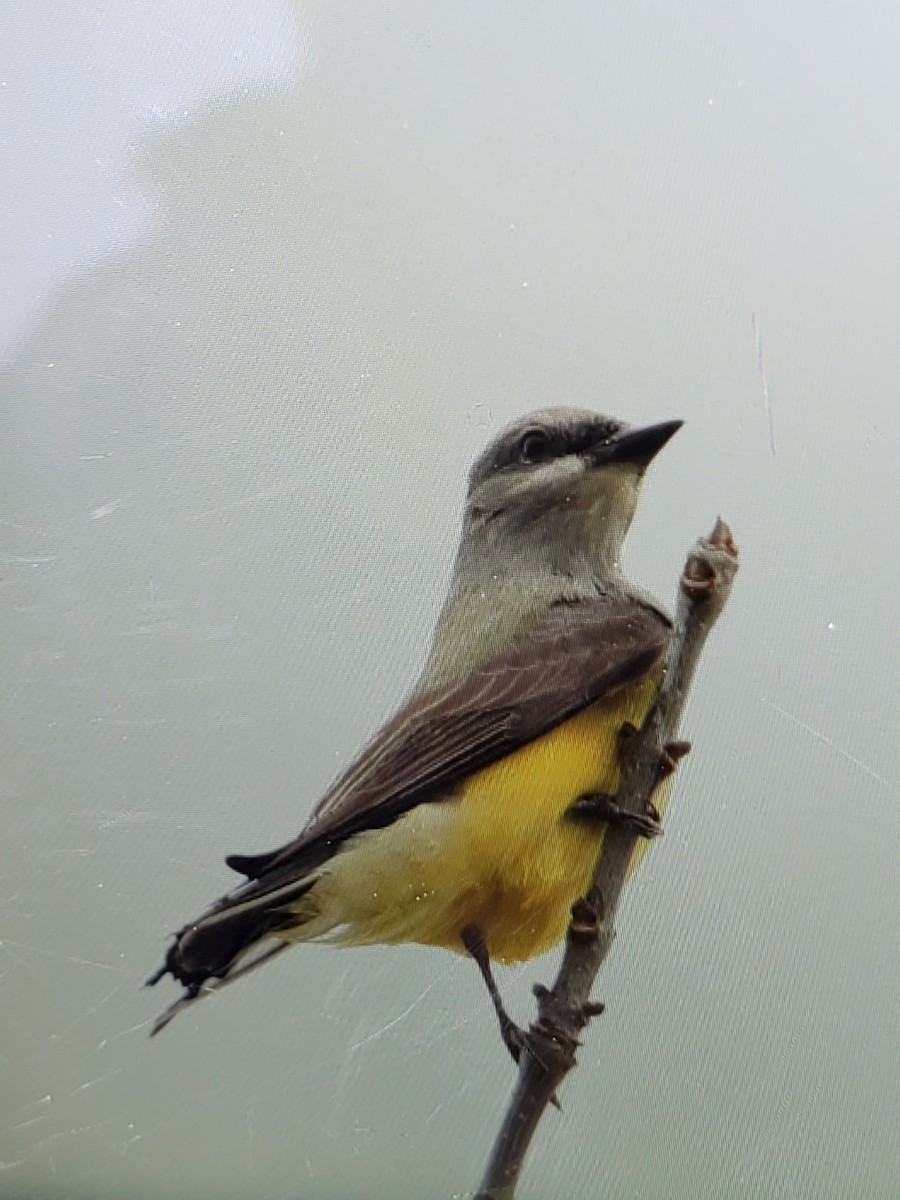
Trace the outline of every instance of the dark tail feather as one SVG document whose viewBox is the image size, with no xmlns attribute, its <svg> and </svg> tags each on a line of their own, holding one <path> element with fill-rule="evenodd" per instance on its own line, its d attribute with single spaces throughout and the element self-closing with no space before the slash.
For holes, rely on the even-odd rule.
<svg viewBox="0 0 900 1200">
<path fill-rule="evenodd" d="M 252 883 L 220 901 L 199 918 L 179 931 L 168 951 L 163 965 L 146 982 L 151 987 L 169 973 L 187 989 L 184 995 L 159 1018 L 151 1032 L 156 1033 L 190 1002 L 247 973 L 291 943 L 277 935 L 298 924 L 298 917 L 284 908 L 297 901 L 313 887 L 319 877 L 313 876 L 262 894 L 253 894 L 256 889 Z M 276 938 L 276 946 L 259 946 Z M 255 948 L 260 950 L 248 961 Z"/>
<path fill-rule="evenodd" d="M 236 981 L 267 962 L 290 947 L 290 942 L 279 940 L 241 965 L 235 964 L 226 976 L 209 983 L 193 985 L 187 988 L 185 992 L 156 1019 L 151 1029 L 150 1036 L 155 1036 L 181 1012 L 205 996 L 213 995 L 227 985 Z M 161 972 L 149 979 L 147 983 L 152 985 L 167 968 L 163 968 Z"/>
</svg>

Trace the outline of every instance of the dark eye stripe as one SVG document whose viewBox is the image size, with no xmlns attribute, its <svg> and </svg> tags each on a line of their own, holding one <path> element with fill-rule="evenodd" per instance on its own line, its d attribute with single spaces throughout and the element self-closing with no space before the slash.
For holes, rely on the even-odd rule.
<svg viewBox="0 0 900 1200">
<path fill-rule="evenodd" d="M 476 464 L 470 476 L 470 486 L 474 487 L 492 474 L 503 470 L 527 467 L 533 462 L 546 462 L 572 454 L 581 454 L 612 436 L 622 428 L 621 423 L 613 420 L 605 421 L 590 420 L 582 423 L 571 423 L 562 428 L 550 428 L 538 425 L 522 427 L 508 434 L 489 457 L 486 453 Z M 523 459 L 523 444 L 530 435 L 544 435 L 547 439 L 547 448 L 538 456 Z"/>
</svg>

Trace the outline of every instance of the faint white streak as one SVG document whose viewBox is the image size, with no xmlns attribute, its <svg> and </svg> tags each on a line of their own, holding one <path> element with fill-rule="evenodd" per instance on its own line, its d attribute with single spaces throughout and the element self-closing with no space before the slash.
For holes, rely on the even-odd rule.
<svg viewBox="0 0 900 1200">
<path fill-rule="evenodd" d="M 73 1028 L 89 1017 L 96 1013 L 114 996 L 125 986 L 124 982 L 119 982 L 107 993 L 91 1008 L 80 1014 L 72 1023 Z"/>
<path fill-rule="evenodd" d="M 90 719 L 90 724 L 103 724 L 111 727 L 132 728 L 148 728 L 166 724 L 166 718 L 130 719 L 103 717 L 104 716 L 100 716 Z"/>
<path fill-rule="evenodd" d="M 120 1067 L 103 1074 L 78 1086 L 70 1093 L 70 1097 L 75 1096 L 91 1088 L 96 1084 L 119 1074 L 124 1070 L 124 1067 Z"/>
<path fill-rule="evenodd" d="M 35 1124 L 48 1119 L 50 1114 L 41 1114 L 19 1123 L 11 1127 L 7 1132 L 12 1133 L 21 1131 Z"/>
<path fill-rule="evenodd" d="M 330 1136 L 331 1128 L 335 1122 L 352 1078 L 358 1076 L 360 1069 L 358 1065 L 354 1072 L 351 1065 L 351 1058 L 348 1053 L 343 1059 L 337 1077 L 331 1102 L 328 1123 L 328 1131 Z M 356 1048 L 351 1045 L 350 1051 Z"/>
<path fill-rule="evenodd" d="M 410 1005 L 384 1026 L 378 1029 L 364 1038 L 348 1046 L 348 1052 L 354 1052 L 363 1046 L 382 1036 L 402 1021 L 423 1002 L 428 994 L 448 977 L 451 972 L 452 968 L 447 970 L 444 974 L 431 982 L 425 989 L 418 998 L 413 1001 Z"/>
<path fill-rule="evenodd" d="M 0 947 L 12 954 L 12 947 L 56 960 L 68 962 L 79 965 L 91 966 L 110 971 L 125 974 L 124 968 L 113 964 L 104 963 L 89 959 L 68 955 L 29 944 L 13 941 L 4 937 L 0 942 Z M 30 965 L 26 963 L 22 965 Z"/>
<path fill-rule="evenodd" d="M 191 515 L 186 520 L 196 522 L 211 516 L 215 516 L 253 504 L 280 496 L 288 494 L 288 489 L 281 489 L 258 492 L 235 501 L 221 504 Z"/>
<path fill-rule="evenodd" d="M 773 456 L 777 454 L 776 446 L 772 400 L 765 367 L 762 342 L 755 312 L 751 318 L 751 326 L 755 342 L 757 365 L 768 421 L 770 446 Z"/>
<path fill-rule="evenodd" d="M 134 1124 L 129 1122 L 128 1129 L 133 1136 L 121 1140 L 117 1145 L 121 1156 L 124 1156 L 132 1146 L 141 1141 L 144 1135 L 141 1133 L 134 1133 Z M 142 1161 L 149 1165 L 148 1161 L 144 1156 L 140 1156 Z"/>
<path fill-rule="evenodd" d="M 0 525 L 35 534 L 42 537 L 48 536 L 46 532 L 41 530 L 26 526 L 16 522 L 5 519 L 0 519 Z"/>
<path fill-rule="evenodd" d="M 103 1049 L 104 1047 L 132 1034 L 140 1030 L 144 1030 L 151 1026 L 153 1022 L 153 1018 L 148 1018 L 128 1028 L 120 1031 L 108 1038 L 101 1039 L 97 1046 L 97 1050 Z"/>
<path fill-rule="evenodd" d="M 429 1115 L 425 1120 L 423 1124 L 423 1129 L 427 1129 L 439 1114 L 443 1111 L 446 1106 L 444 1103 L 440 1103 Z"/>
<path fill-rule="evenodd" d="M 89 519 L 96 520 L 104 518 L 117 510 L 123 502 L 123 498 L 120 497 L 95 508 L 89 513 Z"/>
<path fill-rule="evenodd" d="M 39 565 L 45 564 L 57 561 L 58 555 L 40 556 L 24 556 L 2 553 L 0 556 L 0 563 L 10 564 Z"/>
<path fill-rule="evenodd" d="M 897 790 L 892 782 L 874 770 L 861 760 L 846 750 L 832 739 L 767 697 L 762 697 L 763 701 L 785 718 L 836 752 L 839 756 L 860 769 L 867 775 L 893 793 Z"/>
<path fill-rule="evenodd" d="M 139 808 L 134 808 L 127 810 L 112 813 L 99 823 L 97 827 L 103 830 L 124 826 L 132 827 L 150 823 L 158 819 L 158 815 Z"/>
<path fill-rule="evenodd" d="M 98 1129 L 104 1128 L 117 1123 L 120 1119 L 117 1115 L 100 1122 L 85 1125 L 78 1127 L 64 1129 L 52 1134 L 36 1143 L 34 1148 L 38 1149 L 65 1138 L 74 1137 L 90 1133 Z"/>
<path fill-rule="evenodd" d="M 11 948 L 14 943 L 10 943 L 7 939 L 0 940 L 0 949 L 5 950 L 8 956 L 26 970 L 39 979 L 43 979 L 41 975 L 27 959 L 24 959 Z"/>
</svg>

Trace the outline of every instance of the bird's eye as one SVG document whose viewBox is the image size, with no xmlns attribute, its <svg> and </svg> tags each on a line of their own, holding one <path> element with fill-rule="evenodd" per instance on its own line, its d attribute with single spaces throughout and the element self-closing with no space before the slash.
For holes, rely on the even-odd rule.
<svg viewBox="0 0 900 1200">
<path fill-rule="evenodd" d="M 523 436 L 519 444 L 519 458 L 522 463 L 530 464 L 546 460 L 551 455 L 552 445 L 550 437 L 544 432 L 539 430 L 531 430 Z"/>
</svg>

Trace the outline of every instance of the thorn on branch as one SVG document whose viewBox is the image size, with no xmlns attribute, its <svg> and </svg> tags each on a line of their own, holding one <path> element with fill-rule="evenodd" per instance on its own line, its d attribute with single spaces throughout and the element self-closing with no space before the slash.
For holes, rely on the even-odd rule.
<svg viewBox="0 0 900 1200">
<path fill-rule="evenodd" d="M 582 1015 L 586 1024 L 593 1018 L 601 1015 L 605 1012 L 606 1006 L 603 1002 L 588 1001 L 582 1005 L 581 1010 Z"/>
<path fill-rule="evenodd" d="M 663 747 L 659 767 L 659 777 L 660 781 L 673 774 L 677 767 L 678 762 L 690 752 L 691 746 L 690 742 L 679 740 L 669 740 Z"/>
<path fill-rule="evenodd" d="M 602 918 L 594 906 L 586 898 L 580 898 L 571 907 L 571 919 L 568 930 L 569 941 L 582 942 L 596 941 L 599 935 L 599 923 Z"/>
</svg>

